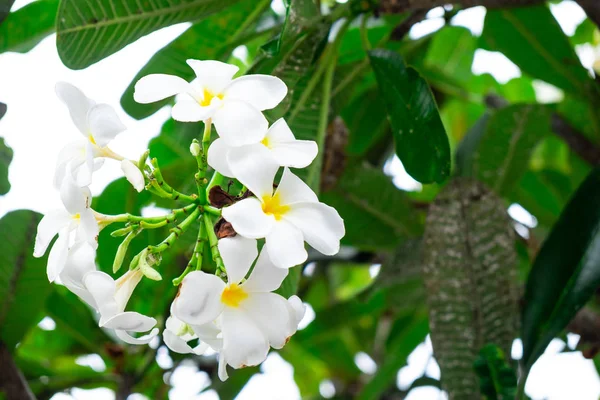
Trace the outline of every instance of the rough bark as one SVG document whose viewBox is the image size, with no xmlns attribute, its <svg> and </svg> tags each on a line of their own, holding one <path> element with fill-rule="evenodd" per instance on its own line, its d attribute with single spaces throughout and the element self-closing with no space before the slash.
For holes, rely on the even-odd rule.
<svg viewBox="0 0 600 400">
<path fill-rule="evenodd" d="M 35 397 L 31 391 L 26 380 L 19 369 L 16 365 L 9 350 L 3 342 L 0 342 L 0 393 L 4 393 L 7 400 L 35 400 Z"/>
</svg>

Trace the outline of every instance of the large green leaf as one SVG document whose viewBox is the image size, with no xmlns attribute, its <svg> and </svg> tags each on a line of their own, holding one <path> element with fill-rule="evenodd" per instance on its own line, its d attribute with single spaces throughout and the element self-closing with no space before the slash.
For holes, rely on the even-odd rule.
<svg viewBox="0 0 600 400">
<path fill-rule="evenodd" d="M 345 221 L 346 229 L 346 234 L 342 240 L 343 243 L 363 249 L 394 249 L 402 239 L 418 235 L 422 230 L 422 222 L 416 211 L 411 205 L 405 193 L 395 187 L 389 178 L 380 171 L 374 168 L 366 166 L 356 166 L 347 170 L 341 178 L 335 188 L 322 194 L 322 201 L 336 208 Z"/>
<path fill-rule="evenodd" d="M 414 69 L 407 67 L 399 54 L 389 50 L 377 49 L 369 53 L 371 65 L 375 73 L 380 90 L 386 105 L 396 144 L 396 151 L 408 173 L 417 180 L 424 183 L 442 182 L 449 176 L 451 160 L 449 142 L 430 88 Z"/>
<path fill-rule="evenodd" d="M 564 328 L 576 313 L 590 298 L 600 284 L 600 209 L 597 205 L 600 200 L 600 169 L 596 168 L 589 175 L 579 188 L 566 207 L 544 243 L 536 258 L 528 278 L 525 295 L 525 307 L 523 313 L 523 330 L 522 335 L 524 348 L 523 361 L 528 369 L 543 352 L 548 343 Z"/>
<path fill-rule="evenodd" d="M 137 81 L 144 76 L 156 73 L 176 75 L 189 81 L 193 80 L 195 76 L 192 69 L 186 64 L 186 59 L 207 59 L 227 61 L 235 47 L 234 42 L 260 14 L 269 3 L 264 0 L 244 0 L 227 9 L 204 19 L 195 24 L 172 42 L 157 52 L 137 74 L 122 96 L 121 105 L 128 114 L 137 119 L 142 119 L 154 113 L 170 101 L 169 99 L 149 104 L 139 104 L 133 100 L 134 86 Z"/>
<path fill-rule="evenodd" d="M 37 225 L 42 217 L 38 214 L 27 210 L 21 210 L 9 213 L 0 220 L 0 252 L 2 259 L 0 266 L 0 338 L 9 348 L 13 348 L 22 338 L 31 326 L 39 321 L 44 304 L 52 288 L 47 279 L 45 258 L 34 258 L 32 254 Z"/>
<path fill-rule="evenodd" d="M 54 32 L 57 9 L 59 4 L 59 0 L 38 0 L 10 14 L 0 26 L 0 53 L 10 51 L 23 53 L 30 50 L 44 38 Z"/>
<path fill-rule="evenodd" d="M 433 37 L 425 58 L 423 62 L 424 66 L 441 74 L 448 77 L 452 77 L 457 82 L 465 83 L 471 78 L 472 74 L 471 67 L 473 62 L 477 41 L 473 35 L 467 28 L 454 26 L 446 26 L 438 31 Z"/>
<path fill-rule="evenodd" d="M 13 153 L 12 149 L 6 145 L 3 138 L 0 138 L 0 195 L 6 194 L 10 189 L 10 183 L 8 177 L 8 171 L 10 162 L 12 161 Z M 6 111 L 6 105 L 0 102 L 0 120 Z"/>
<path fill-rule="evenodd" d="M 473 176 L 485 183 L 497 193 L 504 195 L 509 194 L 526 170 L 534 148 L 543 137 L 551 135 L 550 125 L 551 111 L 543 105 L 522 105 L 518 104 L 507 107 L 496 112 L 489 120 L 472 156 L 472 162 Z"/>
<path fill-rule="evenodd" d="M 431 206 L 427 220 L 424 243 L 424 279 L 428 297 L 431 335 L 435 356 L 440 366 L 443 385 L 451 398 L 472 398 L 479 390 L 479 382 L 472 367 L 481 347 L 485 344 L 492 343 L 500 347 L 506 354 L 510 354 L 511 345 L 516 335 L 518 318 L 518 295 L 516 277 L 517 256 L 514 246 L 513 232 L 503 202 L 478 182 L 459 178 L 445 187 Z"/>
<path fill-rule="evenodd" d="M 57 47 L 60 58 L 67 67 L 74 69 L 82 69 L 112 54 L 141 37 L 161 28 L 182 22 L 198 20 L 234 4 L 238 0 L 157 0 L 145 2 L 134 0 L 92 0 L 88 2 L 82 2 L 78 0 L 62 0 L 59 7 L 57 22 Z"/>
<path fill-rule="evenodd" d="M 533 77 L 541 79 L 569 92 L 576 94 L 581 94 L 586 92 L 589 86 L 594 85 L 587 72 L 582 66 L 568 39 L 551 13 L 547 5 L 543 5 L 508 9 L 488 10 L 486 15 L 484 28 L 481 38 L 487 49 L 502 52 L 525 72 Z"/>
</svg>

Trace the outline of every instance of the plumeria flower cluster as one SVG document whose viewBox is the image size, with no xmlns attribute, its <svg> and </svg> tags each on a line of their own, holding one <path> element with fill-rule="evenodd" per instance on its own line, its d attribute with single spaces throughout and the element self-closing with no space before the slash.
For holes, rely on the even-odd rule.
<svg viewBox="0 0 600 400">
<path fill-rule="evenodd" d="M 326 255 L 336 255 L 345 232 L 343 221 L 335 209 L 319 202 L 317 195 L 289 168 L 306 168 L 318 156 L 318 147 L 314 141 L 297 140 L 284 119 L 275 120 L 270 126 L 263 112 L 277 106 L 287 96 L 287 87 L 278 77 L 264 75 L 236 76 L 238 67 L 217 61 L 187 60 L 197 77 L 192 83 L 171 75 L 155 74 L 140 78 L 135 87 L 134 99 L 140 103 L 150 103 L 176 96 L 171 112 L 173 119 L 184 122 L 203 122 L 204 134 L 191 143 L 190 150 L 199 165 L 196 175 L 197 193 L 187 194 L 177 191 L 164 180 L 156 159 L 146 166 L 147 153 L 136 163 L 119 156 L 107 147 L 109 141 L 124 128 L 110 107 L 96 104 L 71 85 L 59 84 L 58 95 L 67 105 L 75 124 L 85 138 L 62 151 L 57 167 L 56 182 L 66 209 L 47 214 L 39 224 L 35 255 L 42 256 L 54 236 L 59 235 L 48 258 L 48 279 L 59 281 L 98 312 L 100 327 L 114 330 L 117 337 L 130 344 L 144 344 L 157 335 L 157 320 L 126 308 L 133 291 L 142 279 L 161 280 L 162 276 L 157 270 L 166 251 L 193 226 L 197 228 L 197 240 L 187 267 L 172 283 L 180 288 L 172 304 L 161 339 L 174 352 L 201 355 L 210 349 L 218 354 L 220 380 L 228 379 L 227 365 L 236 368 L 257 365 L 264 361 L 270 348 L 281 349 L 297 330 L 304 313 L 304 305 L 296 295 L 286 298 L 276 293 L 292 267 L 307 262 L 306 244 Z M 97 170 L 105 158 L 121 160 L 124 173 L 134 187 L 187 205 L 164 216 L 104 215 L 91 209 L 89 186 L 93 172 Z M 113 223 L 125 223 L 125 227 L 112 231 L 111 236 L 125 236 L 115 256 L 113 272 L 119 271 L 130 242 L 144 229 L 156 229 L 175 224 L 161 243 L 148 246 L 132 258 L 128 271 L 117 279 L 97 268 L 95 260 L 98 249 L 97 232 Z M 227 180 L 239 182 L 243 189 L 235 194 L 224 192 Z M 220 193 L 228 199 L 226 203 L 214 202 L 213 193 Z M 219 137 L 212 141 L 212 125 Z M 228 228 L 224 235 L 219 228 L 226 224 Z M 210 263 L 203 254 L 210 251 Z M 131 334 L 150 332 L 140 337 Z"/>
</svg>

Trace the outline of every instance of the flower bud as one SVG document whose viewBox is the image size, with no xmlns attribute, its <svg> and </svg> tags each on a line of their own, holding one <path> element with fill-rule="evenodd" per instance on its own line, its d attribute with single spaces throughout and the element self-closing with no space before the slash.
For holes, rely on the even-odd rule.
<svg viewBox="0 0 600 400">
<path fill-rule="evenodd" d="M 124 174 L 127 179 L 138 192 L 144 191 L 145 183 L 144 176 L 138 167 L 129 160 L 125 159 L 121 161 L 121 168 Z"/>
<path fill-rule="evenodd" d="M 197 157 L 200 155 L 201 149 L 200 144 L 196 141 L 194 141 L 190 146 L 190 150 L 191 154 L 195 157 Z"/>
</svg>

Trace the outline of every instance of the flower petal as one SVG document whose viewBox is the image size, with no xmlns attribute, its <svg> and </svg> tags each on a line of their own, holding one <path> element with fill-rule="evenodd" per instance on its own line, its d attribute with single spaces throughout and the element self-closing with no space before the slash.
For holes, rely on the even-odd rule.
<svg viewBox="0 0 600 400">
<path fill-rule="evenodd" d="M 248 292 L 271 292 L 277 290 L 281 285 L 283 281 L 288 274 L 288 269 L 275 267 L 268 254 L 268 251 L 265 245 L 262 250 L 254 267 L 250 276 L 247 281 L 243 283 L 243 288 Z"/>
<path fill-rule="evenodd" d="M 138 192 L 144 191 L 145 183 L 144 177 L 140 169 L 129 160 L 125 159 L 121 161 L 121 168 L 126 178 Z"/>
<path fill-rule="evenodd" d="M 210 275 L 199 271 L 194 271 L 187 275 L 184 279 L 181 285 L 178 297 L 173 301 L 173 312 L 176 317 L 189 324 L 196 325 L 203 325 L 216 319 L 223 309 L 223 304 L 221 301 L 221 295 L 225 287 L 225 283 L 221 279 L 214 275 Z"/>
<path fill-rule="evenodd" d="M 97 306 L 97 310 L 101 315 L 101 325 L 107 320 L 122 311 L 118 309 L 118 305 L 114 297 L 116 290 L 116 284 L 112 277 L 105 273 L 100 271 L 93 271 L 87 273 L 83 278 L 83 283 L 85 287 L 90 293 L 94 300 Z"/>
<path fill-rule="evenodd" d="M 189 59 L 185 61 L 193 69 L 197 79 L 195 83 L 203 89 L 205 88 L 215 94 L 221 93 L 224 88 L 229 85 L 234 75 L 238 72 L 239 68 L 237 66 L 213 60 L 199 60 Z"/>
<path fill-rule="evenodd" d="M 33 255 L 38 258 L 43 256 L 46 251 L 48 246 L 52 240 L 58 233 L 60 230 L 68 226 L 72 219 L 68 212 L 64 210 L 54 210 L 45 214 L 39 223 L 37 229 L 37 234 L 35 240 L 34 251 Z"/>
<path fill-rule="evenodd" d="M 109 329 L 121 330 L 133 332 L 145 332 L 153 328 L 156 324 L 156 319 L 144 315 L 137 312 L 127 312 L 119 313 L 107 319 L 99 326 Z"/>
<path fill-rule="evenodd" d="M 212 103 L 208 106 L 202 106 L 194 100 L 186 99 L 178 99 L 172 109 L 171 114 L 172 118 L 181 122 L 193 122 L 204 121 L 212 117 L 217 109 L 217 105 Z"/>
<path fill-rule="evenodd" d="M 56 168 L 54 178 L 54 184 L 55 188 L 60 189 L 62 182 L 66 175 L 67 164 L 71 170 L 77 170 L 85 161 L 85 153 L 87 140 L 81 139 L 70 143 L 61 149 L 57 158 Z"/>
<path fill-rule="evenodd" d="M 318 202 L 318 198 L 311 188 L 287 168 L 285 168 L 281 179 L 276 191 L 276 195 L 280 198 L 281 204 L 289 205 L 298 202 Z"/>
<path fill-rule="evenodd" d="M 64 268 L 59 276 L 61 281 L 70 291 L 74 293 L 87 303 L 93 308 L 97 307 L 93 296 L 88 292 L 83 283 L 83 277 L 89 272 L 96 270 L 95 260 L 96 256 L 96 250 L 88 242 L 77 242 L 70 249 Z"/>
<path fill-rule="evenodd" d="M 253 293 L 245 300 L 243 307 L 247 314 L 260 329 L 267 338 L 271 347 L 278 349 L 282 348 L 286 343 L 288 338 L 295 333 L 297 325 L 295 323 L 295 313 L 288 303 L 286 299 L 279 295 L 274 293 Z"/>
<path fill-rule="evenodd" d="M 228 164 L 235 177 L 251 191 L 254 195 L 260 199 L 266 196 L 270 197 L 273 193 L 273 182 L 276 174 L 279 168 L 278 164 L 272 159 L 270 151 L 260 144 L 256 144 L 239 147 L 235 147 L 231 148 L 228 154 L 227 159 Z"/>
<path fill-rule="evenodd" d="M 222 138 L 231 146 L 239 146 L 249 144 L 258 143 L 263 139 L 268 127 L 268 122 L 262 113 L 257 109 L 247 103 L 237 100 L 225 100 L 212 118 L 218 134 Z M 212 101 L 211 106 L 216 102 Z"/>
<path fill-rule="evenodd" d="M 235 79 L 231 83 L 224 91 L 227 98 L 233 98 L 247 102 L 259 110 L 267 110 L 276 107 L 285 97 L 287 93 L 287 87 L 283 81 L 278 77 L 267 75 L 247 75 Z"/>
<path fill-rule="evenodd" d="M 304 168 L 311 164 L 317 155 L 318 153 L 318 147 L 316 142 L 312 141 L 296 140 L 296 141 L 281 143 L 277 143 L 270 146 L 271 154 L 280 166 L 299 168 Z"/>
<path fill-rule="evenodd" d="M 271 231 L 266 237 L 266 246 L 269 257 L 275 266 L 282 268 L 289 268 L 301 264 L 307 260 L 308 255 L 304 247 L 304 239 L 301 231 L 293 225 L 287 221 L 285 219 L 275 222 Z"/>
<path fill-rule="evenodd" d="M 261 202 L 255 198 L 248 198 L 222 209 L 222 214 L 223 218 L 232 224 L 235 231 L 242 236 L 249 238 L 256 239 L 265 237 L 271 230 L 275 220 L 273 216 L 267 215 L 263 212 Z"/>
<path fill-rule="evenodd" d="M 339 251 L 341 238 L 344 236 L 345 232 L 344 224 L 342 219 L 334 208 L 322 203 L 303 202 L 294 204 L 290 209 L 282 218 L 288 221 L 301 230 L 305 241 L 315 249 L 320 252 L 326 255 L 334 255 Z"/>
<path fill-rule="evenodd" d="M 74 180 L 71 174 L 67 174 L 63 180 L 60 189 L 60 196 L 64 206 L 69 213 L 73 215 L 83 212 L 87 206 L 88 200 L 81 189 Z M 71 166 L 67 166 L 67 170 L 69 170 Z"/>
<path fill-rule="evenodd" d="M 238 235 L 234 237 L 221 239 L 218 243 L 218 248 L 227 271 L 228 279 L 228 283 L 239 283 L 244 279 L 258 254 L 256 239 L 249 239 Z"/>
<path fill-rule="evenodd" d="M 228 379 L 227 368 L 227 362 L 225 361 L 225 357 L 223 353 L 220 353 L 218 359 L 218 375 L 220 380 L 224 382 Z"/>
<path fill-rule="evenodd" d="M 57 278 L 64 268 L 68 256 L 69 236 L 68 228 L 62 228 L 57 239 L 49 253 L 47 264 L 47 272 L 49 281 L 52 282 Z"/>
<path fill-rule="evenodd" d="M 169 349 L 174 352 L 182 354 L 189 354 L 194 352 L 192 348 L 187 343 L 187 342 L 168 329 L 163 330 L 163 340 Z"/>
<path fill-rule="evenodd" d="M 209 165 L 218 172 L 222 175 L 231 178 L 235 177 L 233 173 L 230 169 L 227 160 L 227 156 L 229 151 L 231 147 L 228 146 L 223 139 L 217 138 L 210 146 L 208 150 L 208 156 L 207 160 Z"/>
<path fill-rule="evenodd" d="M 269 143 L 289 142 L 296 140 L 295 137 L 284 118 L 281 118 L 272 123 L 267 132 L 265 137 L 268 139 Z"/>
<path fill-rule="evenodd" d="M 296 328 L 299 323 L 300 323 L 304 316 L 306 311 L 306 306 L 304 305 L 299 297 L 295 295 L 292 295 L 288 300 L 289 303 L 294 312 Z"/>
<path fill-rule="evenodd" d="M 242 368 L 248 366 L 258 365 L 265 360 L 269 349 L 269 344 L 267 339 L 263 333 L 245 311 L 239 308 L 226 308 L 223 313 L 222 317 L 223 347 L 222 351 L 228 364 L 235 368 Z"/>
<path fill-rule="evenodd" d="M 98 224 L 91 209 L 86 209 L 80 214 L 79 225 L 77 229 L 76 241 L 85 241 L 92 245 L 95 248 L 97 248 L 97 238 L 99 233 L 99 229 Z"/>
<path fill-rule="evenodd" d="M 154 337 L 158 335 L 160 329 L 154 328 L 149 334 L 136 338 L 130 335 L 126 331 L 120 330 L 115 330 L 115 333 L 120 339 L 129 344 L 138 345 L 148 344 Z"/>
<path fill-rule="evenodd" d="M 141 269 L 136 269 L 128 271 L 118 279 L 115 281 L 116 289 L 114 296 L 116 302 L 119 310 L 123 312 L 132 294 L 136 287 L 139 283 L 144 275 Z"/>
<path fill-rule="evenodd" d="M 127 129 L 121 121 L 115 111 L 114 108 L 107 104 L 98 104 L 91 108 L 88 113 L 88 120 L 90 132 L 96 145 L 103 148 L 120 133 Z"/>
<path fill-rule="evenodd" d="M 75 178 L 76 183 L 79 187 L 83 187 L 91 185 L 95 164 L 94 166 L 94 146 L 88 139 L 85 146 L 85 151 L 83 155 L 85 161 L 77 168 L 71 165 L 71 170 L 66 172 L 72 174 Z"/>
<path fill-rule="evenodd" d="M 164 74 L 153 74 L 142 77 L 135 85 L 134 93 L 133 97 L 136 102 L 144 104 L 156 102 L 180 93 L 187 93 L 190 89 L 190 84 L 182 78 L 176 76 Z"/>
<path fill-rule="evenodd" d="M 191 325 L 192 328 L 197 337 L 203 342 L 207 343 L 213 350 L 218 351 L 222 350 L 223 344 L 223 340 L 221 336 L 221 330 L 216 326 L 214 322 L 212 322 L 202 325 Z"/>
<path fill-rule="evenodd" d="M 87 137 L 88 131 L 89 129 L 87 121 L 88 110 L 95 105 L 95 102 L 87 97 L 83 92 L 73 85 L 65 82 L 57 82 L 55 89 L 56 93 L 60 100 L 68 107 L 72 120 L 80 132 Z"/>
</svg>

